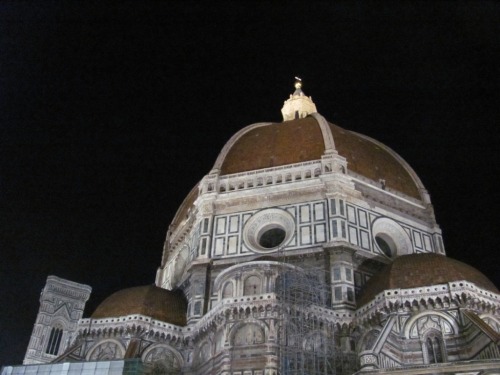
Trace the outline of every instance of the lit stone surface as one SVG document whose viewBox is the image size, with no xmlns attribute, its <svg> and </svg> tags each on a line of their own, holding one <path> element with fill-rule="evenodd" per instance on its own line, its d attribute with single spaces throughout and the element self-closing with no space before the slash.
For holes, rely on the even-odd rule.
<svg viewBox="0 0 500 375">
<path fill-rule="evenodd" d="M 410 374 L 495 372 L 499 370 L 500 297 L 496 288 L 477 270 L 447 258 L 440 229 L 436 222 L 429 195 L 411 167 L 391 149 L 377 141 L 331 124 L 318 113 L 312 99 L 303 94 L 301 81 L 297 81 L 295 91 L 283 106 L 284 123 L 258 123 L 245 127 L 231 138 L 221 151 L 212 169 L 187 196 L 169 227 L 154 286 L 127 289 L 116 293 L 102 303 L 90 318 L 81 319 L 64 331 L 69 339 L 64 351 L 53 357 L 54 362 L 108 360 L 138 358 L 147 373 L 250 375 L 309 374 L 398 373 Z M 43 299 L 38 321 L 48 327 L 54 304 Z M 47 343 L 33 340 L 26 356 L 44 351 Z M 13 374 L 21 368 L 4 368 L 5 375 Z M 73 297 L 66 296 L 61 303 L 69 303 Z M 35 324 L 34 337 L 39 334 Z"/>
</svg>

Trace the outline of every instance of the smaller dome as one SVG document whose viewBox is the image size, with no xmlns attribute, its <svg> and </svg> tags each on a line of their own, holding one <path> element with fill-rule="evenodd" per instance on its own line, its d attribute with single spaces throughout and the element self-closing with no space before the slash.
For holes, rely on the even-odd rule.
<svg viewBox="0 0 500 375">
<path fill-rule="evenodd" d="M 187 304 L 182 292 L 174 292 L 152 285 L 148 285 L 124 289 L 116 292 L 104 300 L 97 308 L 92 315 L 92 318 L 97 319 L 124 316 L 135 314 L 139 314 L 150 317 L 157 320 L 180 326 L 186 326 Z"/>
<path fill-rule="evenodd" d="M 483 274 L 473 267 L 451 258 L 445 256 L 432 253 L 422 253 L 401 256 L 397 258 L 390 264 L 386 266 L 369 280 L 365 286 L 358 301 L 358 306 L 361 306 L 369 302 L 378 294 L 387 289 L 405 289 L 449 283 L 449 282 L 465 280 L 475 284 L 476 286 L 498 294 L 498 290 L 492 282 Z"/>
</svg>

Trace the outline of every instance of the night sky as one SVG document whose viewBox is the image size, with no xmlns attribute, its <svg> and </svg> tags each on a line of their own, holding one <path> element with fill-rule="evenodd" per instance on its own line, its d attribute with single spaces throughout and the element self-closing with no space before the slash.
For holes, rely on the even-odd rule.
<svg viewBox="0 0 500 375">
<path fill-rule="evenodd" d="M 153 283 L 168 225 L 186 194 L 211 168 L 224 143 L 239 129 L 254 122 L 281 121 L 280 109 L 293 90 L 294 75 L 302 76 L 305 94 L 311 95 L 321 115 L 342 127 L 371 136 L 397 151 L 415 170 L 430 193 L 448 255 L 477 267 L 499 286 L 500 280 L 496 251 L 500 231 L 498 181 L 500 165 L 500 2 L 463 2 L 273 2 L 203 3 L 177 2 L 62 2 L 0 2 L 0 287 L 0 365 L 22 362 L 38 308 L 38 296 L 49 274 L 90 285 L 94 289 L 86 310 L 87 317 L 106 296 L 122 288 Z"/>
</svg>

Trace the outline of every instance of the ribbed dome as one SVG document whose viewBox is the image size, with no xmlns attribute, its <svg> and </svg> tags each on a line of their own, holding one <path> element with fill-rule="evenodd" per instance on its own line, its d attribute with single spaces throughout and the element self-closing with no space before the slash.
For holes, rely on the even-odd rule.
<svg viewBox="0 0 500 375">
<path fill-rule="evenodd" d="M 399 288 L 404 289 L 435 285 L 464 280 L 473 283 L 477 286 L 498 294 L 498 289 L 488 278 L 475 268 L 466 264 L 448 257 L 432 253 L 426 253 L 424 254 L 413 254 L 401 256 L 397 258 L 369 280 L 361 294 L 361 298 L 358 299 L 358 306 L 362 306 L 370 301 L 378 294 L 387 289 L 395 289 Z"/>
<path fill-rule="evenodd" d="M 186 326 L 187 303 L 181 292 L 174 292 L 151 285 L 147 285 L 120 290 L 107 298 L 100 304 L 92 315 L 92 318 L 97 319 L 112 317 L 116 317 L 137 314 L 145 315 L 154 319 L 180 326 Z"/>
<path fill-rule="evenodd" d="M 215 167 L 220 169 L 221 175 L 231 174 L 321 159 L 325 151 L 325 144 L 324 135 L 316 118 L 311 116 L 305 118 L 277 123 L 259 124 L 251 125 L 237 133 L 228 143 L 221 154 Z M 417 199 L 421 199 L 418 179 L 411 169 L 394 151 L 370 138 L 341 128 L 328 122 L 325 130 L 331 132 L 335 149 L 339 154 L 347 159 L 348 170 L 374 181 L 385 180 L 386 187 L 400 192 Z"/>
</svg>

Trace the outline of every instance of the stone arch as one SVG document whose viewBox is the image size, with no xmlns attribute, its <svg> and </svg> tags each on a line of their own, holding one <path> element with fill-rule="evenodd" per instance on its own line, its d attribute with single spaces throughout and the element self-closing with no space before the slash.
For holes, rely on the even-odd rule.
<svg viewBox="0 0 500 375">
<path fill-rule="evenodd" d="M 427 331 L 427 329 L 434 328 L 440 331 L 445 335 L 458 333 L 459 329 L 458 324 L 453 318 L 443 312 L 435 311 L 424 311 L 408 319 L 405 324 L 403 330 L 403 334 L 405 338 L 419 337 L 419 330 Z M 427 321 L 423 321 L 423 319 L 427 319 Z M 421 327 L 417 326 L 418 323 Z M 429 321 L 432 316 L 433 318 Z"/>
<path fill-rule="evenodd" d="M 123 359 L 125 352 L 125 348 L 122 343 L 117 340 L 113 339 L 108 339 L 97 342 L 89 351 L 87 355 L 87 361 L 96 361 L 119 359 Z"/>
<path fill-rule="evenodd" d="M 256 344 L 260 344 L 265 342 L 268 335 L 268 327 L 262 322 L 258 320 L 254 319 L 246 319 L 245 321 L 237 323 L 231 330 L 230 334 L 229 334 L 231 345 L 236 346 L 251 345 Z"/>
<path fill-rule="evenodd" d="M 222 299 L 226 298 L 230 298 L 235 296 L 235 290 L 234 283 L 232 280 L 228 280 L 230 281 L 225 282 L 222 289 L 221 297 Z"/>
<path fill-rule="evenodd" d="M 262 278 L 258 275 L 253 274 L 246 277 L 243 284 L 243 295 L 250 295 L 261 294 L 262 292 Z"/>
<path fill-rule="evenodd" d="M 68 330 L 68 321 L 61 316 L 57 316 L 59 317 L 56 317 L 51 321 L 50 326 L 64 330 Z"/>
<path fill-rule="evenodd" d="M 441 298 L 440 297 L 436 297 L 436 299 L 434 301 L 434 305 L 438 307 L 442 307 L 443 306 L 443 302 Z"/>
<path fill-rule="evenodd" d="M 143 351 L 141 356 L 142 360 L 146 365 L 152 367 L 152 374 L 173 374 L 177 372 L 182 368 L 184 362 L 180 353 L 172 347 L 166 344 L 154 344 Z"/>
</svg>

